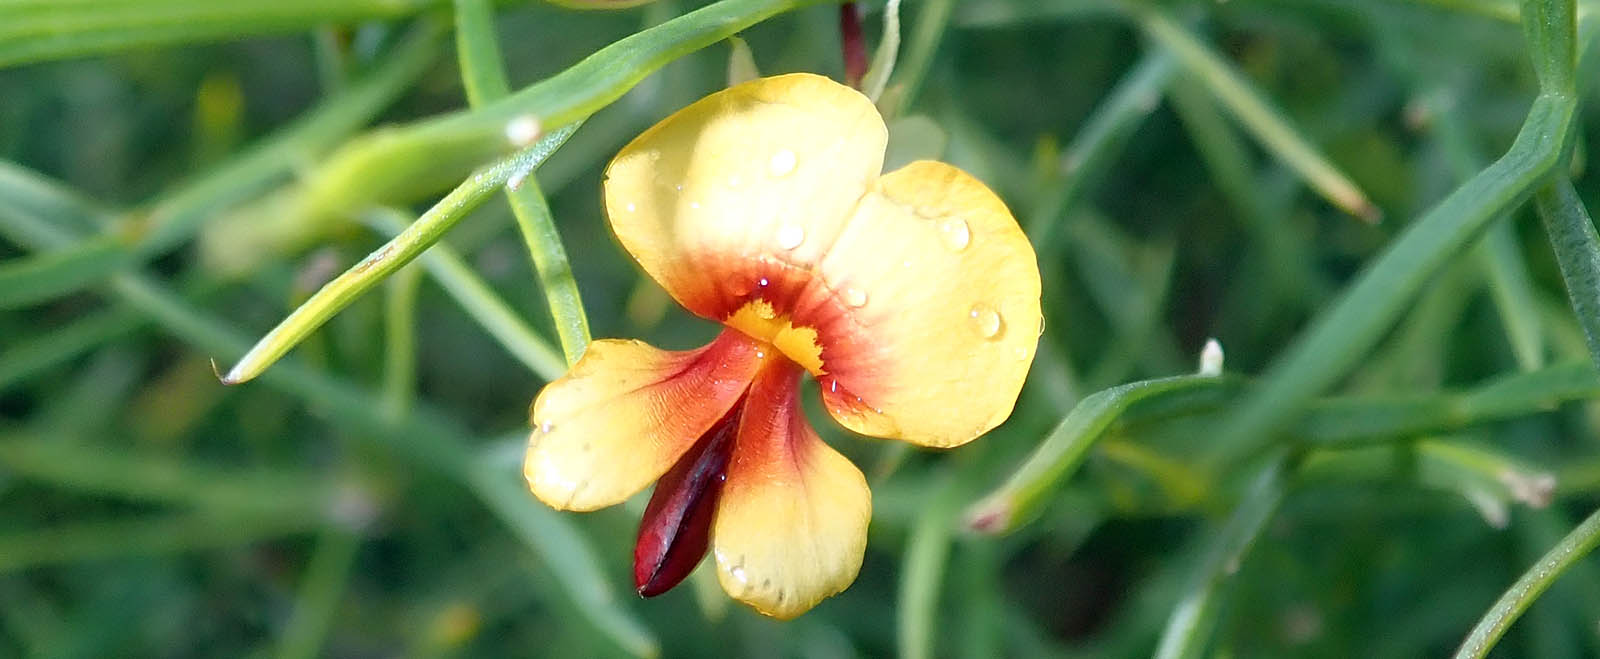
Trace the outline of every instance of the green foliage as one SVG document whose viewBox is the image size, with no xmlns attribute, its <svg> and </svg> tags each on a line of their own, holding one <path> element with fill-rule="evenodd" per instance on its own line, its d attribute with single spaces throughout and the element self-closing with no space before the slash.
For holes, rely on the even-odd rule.
<svg viewBox="0 0 1600 659">
<path fill-rule="evenodd" d="M 878 48 L 869 78 L 891 127 L 891 153 L 947 159 L 993 185 L 1013 208 L 1039 251 L 1047 322 L 1029 383 L 1010 422 L 971 446 L 927 454 L 817 426 L 870 476 L 876 509 L 864 572 L 852 588 L 790 624 L 727 605 L 704 571 L 661 599 L 639 602 L 627 586 L 637 505 L 580 516 L 550 511 L 528 495 L 517 476 L 531 397 L 580 355 L 591 333 L 688 348 L 712 329 L 678 311 L 609 238 L 597 200 L 602 167 L 624 142 L 664 115 L 750 71 L 841 73 L 837 5 L 819 0 L 663 0 L 612 13 L 494 0 L 0 1 L 0 505 L 0 656 L 1080 656 L 1247 657 L 1580 656 L 1600 655 L 1600 512 L 1600 243 L 1587 207 L 1600 193 L 1587 153 L 1600 134 L 1594 111 L 1600 6 L 1588 0 L 920 0 L 864 3 L 866 33 Z M 1225 373 L 1193 373 L 1208 336 L 1227 350 Z"/>
</svg>

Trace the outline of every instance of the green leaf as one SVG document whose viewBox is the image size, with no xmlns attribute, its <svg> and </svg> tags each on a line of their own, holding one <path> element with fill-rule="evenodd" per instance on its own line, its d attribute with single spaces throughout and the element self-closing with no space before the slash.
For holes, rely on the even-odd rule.
<svg viewBox="0 0 1600 659">
<path fill-rule="evenodd" d="M 153 46 L 239 39 L 244 36 L 265 35 L 302 31 L 323 25 L 408 16 L 438 4 L 441 0 L 232 0 L 226 4 L 227 11 L 219 11 L 218 3 L 205 0 L 101 0 L 94 2 L 62 2 L 54 0 L 11 0 L 0 4 L 0 68 L 26 63 L 86 56 Z"/>
<path fill-rule="evenodd" d="M 1167 13 L 1152 6 L 1141 5 L 1136 12 L 1140 25 L 1151 39 L 1174 54 L 1180 61 L 1232 114 L 1234 118 L 1266 148 L 1307 181 L 1311 187 L 1341 209 L 1369 221 L 1376 221 L 1381 214 L 1355 183 L 1324 156 L 1240 73 L 1198 38 L 1182 27 Z"/>
<path fill-rule="evenodd" d="M 575 125 L 558 130 L 528 149 L 474 175 L 443 198 L 393 239 L 320 289 L 265 336 L 222 378 L 225 383 L 234 384 L 245 382 L 257 376 L 335 314 L 390 274 L 415 258 L 443 237 L 444 233 L 516 176 L 526 176 L 558 148 L 576 129 Z"/>
<path fill-rule="evenodd" d="M 1600 366 L 1600 238 L 1589 215 L 1570 180 L 1562 177 L 1535 194 L 1536 207 L 1551 241 L 1573 310 L 1582 329 L 1592 358 Z"/>
</svg>

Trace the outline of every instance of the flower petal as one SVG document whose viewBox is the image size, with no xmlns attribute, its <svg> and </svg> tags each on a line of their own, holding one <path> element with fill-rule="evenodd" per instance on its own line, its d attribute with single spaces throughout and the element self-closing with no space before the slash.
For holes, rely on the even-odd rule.
<svg viewBox="0 0 1600 659">
<path fill-rule="evenodd" d="M 626 146 L 606 169 L 605 201 L 610 224 L 617 237 L 642 267 L 689 311 L 720 322 L 741 307 L 758 287 L 778 287 L 787 272 L 803 285 L 811 266 L 827 251 L 857 201 L 880 173 L 888 131 L 872 103 L 857 91 L 813 74 L 792 74 L 754 80 L 717 92 L 671 115 Z"/>
<path fill-rule="evenodd" d="M 806 422 L 798 395 L 799 367 L 780 358 L 758 373 L 747 397 L 712 532 L 712 549 L 722 587 L 733 597 L 770 616 L 785 619 L 800 615 L 827 597 L 843 590 L 854 580 L 862 563 L 872 499 L 861 471 L 821 440 Z"/>
<path fill-rule="evenodd" d="M 962 445 L 1008 418 L 1035 354 L 1040 324 L 1040 277 L 1033 249 L 1002 201 L 980 182 L 948 164 L 921 160 L 882 177 L 860 202 L 846 227 L 819 266 L 821 277 L 794 308 L 793 324 L 817 328 L 824 373 L 819 376 L 827 409 L 842 424 L 856 432 L 937 447 Z"/>
<path fill-rule="evenodd" d="M 762 361 L 762 345 L 731 329 L 700 350 L 666 352 L 639 341 L 602 340 L 593 342 L 569 374 L 545 386 L 533 404 L 533 428 L 523 472 L 534 495 L 555 509 L 592 510 L 619 503 L 660 477 L 739 399 Z"/>
<path fill-rule="evenodd" d="M 641 519 L 634 555 L 634 575 L 637 592 L 642 596 L 651 597 L 665 592 L 680 583 L 704 557 L 708 547 L 709 533 L 733 448 L 742 407 L 738 402 L 686 453 L 659 480 Z"/>
</svg>

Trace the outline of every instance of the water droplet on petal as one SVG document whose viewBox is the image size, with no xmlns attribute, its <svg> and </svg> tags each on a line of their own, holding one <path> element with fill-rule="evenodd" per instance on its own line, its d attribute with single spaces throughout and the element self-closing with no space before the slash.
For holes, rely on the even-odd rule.
<svg viewBox="0 0 1600 659">
<path fill-rule="evenodd" d="M 675 191 L 679 192 L 683 191 L 684 187 L 682 184 L 678 184 L 674 186 Z"/>
<path fill-rule="evenodd" d="M 553 422 L 547 420 L 543 422 L 539 425 L 539 432 L 547 434 L 551 432 L 554 429 Z"/>
<path fill-rule="evenodd" d="M 735 566 L 730 571 L 730 576 L 731 576 L 742 584 L 747 583 L 747 579 L 744 568 L 741 566 Z"/>
<path fill-rule="evenodd" d="M 844 292 L 844 300 L 849 307 L 858 308 L 862 307 L 868 302 L 868 297 L 865 291 L 855 288 L 847 288 Z"/>
<path fill-rule="evenodd" d="M 1030 355 L 1030 349 L 1024 346 L 1016 348 L 1015 352 L 1015 356 L 1018 361 L 1026 361 Z"/>
<path fill-rule="evenodd" d="M 1044 334 L 1046 327 L 1046 323 L 1045 319 L 1042 315 L 1039 320 L 1038 325 L 1037 331 L 1039 336 L 1042 336 Z"/>
<path fill-rule="evenodd" d="M 769 279 L 763 277 L 758 280 L 758 285 L 761 287 L 765 287 L 769 286 Z"/>
<path fill-rule="evenodd" d="M 764 351 L 759 350 L 755 352 L 757 359 L 764 359 L 765 355 Z"/>
<path fill-rule="evenodd" d="M 973 326 L 979 335 L 983 338 L 992 340 L 998 338 L 1004 325 L 1002 319 L 998 312 L 988 305 L 983 303 L 979 303 L 972 306 L 968 314 Z"/>
<path fill-rule="evenodd" d="M 698 209 L 702 206 L 701 205 L 698 201 L 694 201 L 690 203 L 690 208 L 693 209 Z"/>
<path fill-rule="evenodd" d="M 790 224 L 785 224 L 779 228 L 777 235 L 777 240 L 780 247 L 784 249 L 793 249 L 799 246 L 803 242 L 805 237 L 804 228 L 798 225 Z"/>
<path fill-rule="evenodd" d="M 966 248 L 970 242 L 971 236 L 968 224 L 962 218 L 949 218 L 940 224 L 939 229 L 942 240 L 946 246 L 953 251 L 960 251 Z"/>
<path fill-rule="evenodd" d="M 627 212 L 633 213 L 637 211 L 637 207 L 635 203 L 629 201 L 625 207 Z"/>
<path fill-rule="evenodd" d="M 769 169 L 772 176 L 777 177 L 783 177 L 793 172 L 797 165 L 797 157 L 793 151 L 786 149 L 782 149 L 773 154 L 769 162 Z"/>
</svg>

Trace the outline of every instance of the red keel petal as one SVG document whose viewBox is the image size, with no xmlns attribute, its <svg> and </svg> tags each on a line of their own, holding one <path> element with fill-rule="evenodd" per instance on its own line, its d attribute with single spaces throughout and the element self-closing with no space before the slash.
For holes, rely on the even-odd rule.
<svg viewBox="0 0 1600 659">
<path fill-rule="evenodd" d="M 741 397 L 658 482 L 642 518 L 635 549 L 634 577 L 637 590 L 641 596 L 650 597 L 666 592 L 682 581 L 702 559 L 707 552 L 709 531 L 726 477 L 726 473 L 744 401 Z"/>
</svg>

